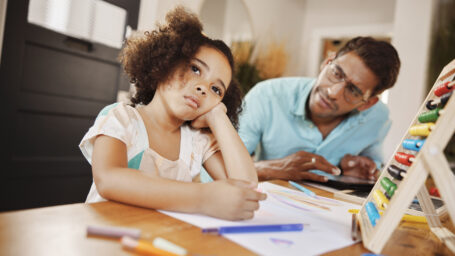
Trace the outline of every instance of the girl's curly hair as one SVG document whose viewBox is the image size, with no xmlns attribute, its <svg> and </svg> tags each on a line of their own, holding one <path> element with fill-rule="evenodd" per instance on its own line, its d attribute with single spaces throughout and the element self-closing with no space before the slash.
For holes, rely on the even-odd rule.
<svg viewBox="0 0 455 256">
<path fill-rule="evenodd" d="M 153 98 L 158 85 L 166 81 L 176 71 L 175 68 L 181 63 L 189 63 L 201 46 L 206 46 L 214 48 L 218 50 L 224 54 L 228 60 L 233 74 L 234 74 L 234 62 L 232 54 L 228 46 L 222 40 L 213 40 L 202 34 L 202 25 L 197 16 L 185 10 L 185 8 L 179 6 L 166 14 L 166 25 L 159 25 L 158 29 L 150 32 L 145 32 L 144 36 L 128 39 L 125 46 L 120 53 L 120 60 L 126 73 L 136 88 L 136 93 L 131 99 L 133 107 L 137 104 L 148 104 Z M 242 96 L 238 83 L 232 74 L 230 83 L 222 101 L 227 106 L 227 114 L 234 127 L 238 128 L 238 115 L 242 110 L 241 106 Z"/>
</svg>

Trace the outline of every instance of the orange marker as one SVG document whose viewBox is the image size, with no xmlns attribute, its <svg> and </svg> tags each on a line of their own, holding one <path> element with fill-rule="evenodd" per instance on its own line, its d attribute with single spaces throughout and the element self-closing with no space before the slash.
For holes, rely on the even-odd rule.
<svg viewBox="0 0 455 256">
<path fill-rule="evenodd" d="M 178 254 L 175 254 L 168 251 L 157 248 L 151 243 L 141 240 L 136 240 L 130 237 L 124 236 L 121 240 L 123 247 L 134 251 L 137 253 L 145 255 L 156 256 L 178 256 Z"/>
</svg>

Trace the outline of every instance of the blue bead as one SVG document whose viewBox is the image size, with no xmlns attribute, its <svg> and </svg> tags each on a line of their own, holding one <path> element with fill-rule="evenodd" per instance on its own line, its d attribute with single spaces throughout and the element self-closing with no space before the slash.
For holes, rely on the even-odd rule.
<svg viewBox="0 0 455 256">
<path fill-rule="evenodd" d="M 410 150 L 417 151 L 419 151 L 423 145 L 425 141 L 426 140 L 419 140 L 409 139 L 405 139 L 402 144 L 403 148 Z"/>
<path fill-rule="evenodd" d="M 366 202 L 365 208 L 368 216 L 373 227 L 376 225 L 377 220 L 379 220 L 380 216 L 380 215 L 376 207 L 373 202 L 368 202 L 367 204 Z"/>
</svg>

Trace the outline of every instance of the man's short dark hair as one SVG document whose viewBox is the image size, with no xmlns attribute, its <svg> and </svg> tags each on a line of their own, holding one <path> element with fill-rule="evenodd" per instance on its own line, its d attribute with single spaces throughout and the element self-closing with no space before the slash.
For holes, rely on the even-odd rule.
<svg viewBox="0 0 455 256">
<path fill-rule="evenodd" d="M 353 52 L 362 59 L 365 65 L 375 74 L 379 81 L 374 90 L 372 95 L 378 94 L 392 87 L 396 82 L 400 67 L 400 60 L 396 49 L 388 42 L 376 40 L 371 37 L 356 37 L 347 42 L 337 53 L 335 59 L 350 52 Z"/>
</svg>

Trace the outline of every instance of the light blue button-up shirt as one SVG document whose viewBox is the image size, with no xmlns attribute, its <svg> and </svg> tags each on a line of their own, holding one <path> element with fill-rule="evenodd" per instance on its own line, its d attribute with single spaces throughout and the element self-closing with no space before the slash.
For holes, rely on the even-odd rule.
<svg viewBox="0 0 455 256">
<path fill-rule="evenodd" d="M 243 110 L 239 118 L 239 134 L 251 155 L 260 143 L 261 148 L 258 160 L 265 160 L 281 158 L 301 150 L 321 155 L 334 165 L 338 166 L 341 159 L 347 154 L 366 156 L 374 160 L 379 169 L 383 161 L 382 152 L 383 141 L 391 125 L 388 108 L 380 101 L 365 111 L 352 113 L 329 133 L 324 140 L 318 128 L 307 118 L 305 106 L 308 98 L 316 79 L 297 77 L 273 79 L 261 82 L 251 89 L 244 99 Z"/>
</svg>

